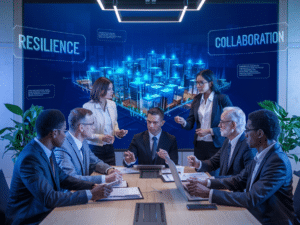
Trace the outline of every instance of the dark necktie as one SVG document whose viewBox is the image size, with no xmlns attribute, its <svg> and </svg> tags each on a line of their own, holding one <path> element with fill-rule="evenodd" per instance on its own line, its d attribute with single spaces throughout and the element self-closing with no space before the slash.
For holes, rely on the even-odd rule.
<svg viewBox="0 0 300 225">
<path fill-rule="evenodd" d="M 229 141 L 227 148 L 227 159 L 226 166 L 227 164 L 226 169 L 226 173 L 228 171 L 230 164 L 230 159 L 229 161 L 230 157 L 231 149 L 231 144 Z"/>
<path fill-rule="evenodd" d="M 49 157 L 51 167 L 52 169 L 53 175 L 54 173 L 54 179 L 55 177 L 55 173 L 54 160 L 55 160 L 54 157 L 55 157 L 53 151 L 52 152 L 50 158 Z"/>
<path fill-rule="evenodd" d="M 153 161 L 156 155 L 157 145 L 157 137 L 153 137 L 152 140 L 153 140 L 152 151 L 152 159 Z"/>
</svg>

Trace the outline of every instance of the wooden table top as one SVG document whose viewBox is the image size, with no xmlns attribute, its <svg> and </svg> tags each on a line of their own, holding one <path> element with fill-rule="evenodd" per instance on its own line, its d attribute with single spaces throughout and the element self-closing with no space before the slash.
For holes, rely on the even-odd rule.
<svg viewBox="0 0 300 225">
<path fill-rule="evenodd" d="M 128 224 L 132 225 L 133 223 L 136 202 L 144 203 L 163 202 L 165 206 L 167 224 L 177 224 L 181 225 L 196 224 L 208 224 L 206 225 L 217 224 L 219 225 L 224 224 L 233 225 L 260 224 L 250 212 L 244 208 L 222 206 L 218 206 L 218 210 L 196 211 L 190 211 L 186 208 L 186 204 L 205 203 L 209 202 L 187 202 L 185 199 L 177 189 L 174 182 L 170 183 L 165 183 L 160 179 L 139 179 L 139 174 L 124 174 L 123 179 L 127 181 L 129 187 L 139 187 L 143 195 L 144 199 L 134 200 L 111 201 L 97 202 L 91 202 L 87 204 L 74 206 L 56 208 L 47 216 L 41 224 L 43 225 L 68 224 L 76 225 L 77 224 L 99 224 L 103 225 L 110 224 L 118 224 L 123 225 Z M 186 167 L 184 172 L 194 172 L 194 170 Z M 156 192 L 153 188 L 163 191 L 162 193 Z"/>
</svg>

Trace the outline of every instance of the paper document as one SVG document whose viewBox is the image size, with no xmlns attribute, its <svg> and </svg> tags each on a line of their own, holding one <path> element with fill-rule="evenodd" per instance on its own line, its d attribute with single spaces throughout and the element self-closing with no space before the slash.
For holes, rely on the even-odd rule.
<svg viewBox="0 0 300 225">
<path fill-rule="evenodd" d="M 109 197 L 108 198 L 118 197 L 133 196 L 140 196 L 140 190 L 136 187 L 131 187 L 127 188 L 113 188 L 113 190 Z"/>
<path fill-rule="evenodd" d="M 179 173 L 183 173 L 184 171 L 184 166 L 176 166 L 176 168 Z M 162 174 L 171 174 L 171 170 L 168 168 L 166 168 L 162 170 Z"/>
<path fill-rule="evenodd" d="M 133 174 L 137 173 L 138 175 L 139 171 L 140 170 L 136 170 L 132 168 L 120 167 L 118 168 L 117 168 L 121 173 L 126 174 Z"/>
<path fill-rule="evenodd" d="M 128 186 L 127 183 L 127 181 L 123 180 L 118 184 L 114 185 L 113 188 L 123 188 Z"/>
<path fill-rule="evenodd" d="M 194 177 L 198 179 L 207 179 L 210 177 L 205 173 L 200 172 L 198 173 L 187 173 L 179 174 L 179 177 L 181 181 L 187 181 L 188 178 Z M 174 178 L 173 178 L 172 174 L 163 174 L 162 176 L 165 181 L 168 182 L 174 182 Z"/>
</svg>

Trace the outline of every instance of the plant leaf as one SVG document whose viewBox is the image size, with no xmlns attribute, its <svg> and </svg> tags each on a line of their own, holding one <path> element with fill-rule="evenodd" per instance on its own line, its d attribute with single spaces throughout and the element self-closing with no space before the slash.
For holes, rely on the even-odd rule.
<svg viewBox="0 0 300 225">
<path fill-rule="evenodd" d="M 5 104 L 5 107 L 10 111 L 15 114 L 22 116 L 23 115 L 23 111 L 19 106 L 11 104 Z"/>
<path fill-rule="evenodd" d="M 11 127 L 7 127 L 0 130 L 0 135 L 6 131 L 7 130 L 11 131 L 15 129 L 16 128 Z"/>
</svg>

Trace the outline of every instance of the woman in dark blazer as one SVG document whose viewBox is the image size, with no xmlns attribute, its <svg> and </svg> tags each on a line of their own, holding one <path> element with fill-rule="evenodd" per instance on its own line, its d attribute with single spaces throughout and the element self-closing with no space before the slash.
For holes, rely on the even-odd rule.
<svg viewBox="0 0 300 225">
<path fill-rule="evenodd" d="M 191 109 L 188 118 L 185 120 L 184 118 L 177 116 L 175 118 L 175 122 L 181 124 L 183 129 L 189 130 L 193 129 L 195 122 L 196 122 L 197 127 L 194 138 L 194 154 L 198 159 L 203 160 L 208 159 L 214 155 L 221 147 L 225 138 L 221 137 L 220 130 L 218 126 L 223 109 L 228 106 L 233 106 L 228 96 L 220 93 L 217 86 L 215 76 L 212 71 L 207 69 L 208 70 L 204 70 L 197 74 L 196 80 L 197 86 L 199 93 L 194 99 L 191 105 Z"/>
</svg>

